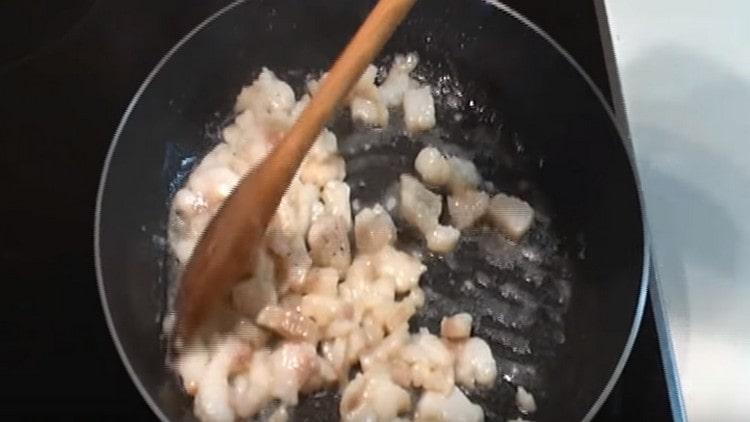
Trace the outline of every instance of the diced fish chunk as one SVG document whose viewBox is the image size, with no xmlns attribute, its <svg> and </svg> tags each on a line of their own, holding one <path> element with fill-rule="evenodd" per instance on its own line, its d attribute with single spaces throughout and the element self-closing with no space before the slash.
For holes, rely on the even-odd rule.
<svg viewBox="0 0 750 422">
<path fill-rule="evenodd" d="M 448 196 L 447 203 L 452 225 L 461 230 L 471 227 L 480 218 L 485 214 L 489 203 L 489 196 L 484 192 L 478 191 L 471 189 L 467 189 L 453 195 Z"/>
<path fill-rule="evenodd" d="M 461 384 L 469 388 L 474 388 L 478 386 L 488 387 L 494 383 L 497 375 L 497 366 L 491 350 L 488 344 L 482 338 L 472 337 L 460 346 L 456 358 L 456 381 Z"/>
<path fill-rule="evenodd" d="M 471 332 L 472 316 L 467 313 L 459 313 L 449 317 L 443 317 L 441 324 L 441 337 L 452 340 L 460 340 L 469 338 Z"/>
<path fill-rule="evenodd" d="M 434 100 L 431 93 L 431 89 L 428 85 L 423 87 L 414 89 L 409 89 L 405 92 L 403 101 L 405 122 L 408 131 L 414 133 L 428 130 L 434 127 L 436 123 Z"/>
<path fill-rule="evenodd" d="M 484 413 L 481 407 L 471 402 L 457 387 L 453 387 L 449 395 L 445 395 L 431 391 L 425 391 L 419 401 L 416 411 L 415 422 L 484 422 Z"/>
<path fill-rule="evenodd" d="M 534 210 L 528 203 L 520 199 L 501 193 L 499 193 L 492 198 L 488 207 L 488 215 L 496 228 L 513 241 L 518 241 L 530 228 L 534 218 Z"/>
<path fill-rule="evenodd" d="M 451 175 L 451 167 L 448 160 L 440 151 L 433 147 L 425 147 L 420 151 L 415 160 L 415 168 L 425 183 L 434 186 L 442 186 L 448 183 Z"/>
<path fill-rule="evenodd" d="M 519 409 L 522 413 L 527 414 L 536 412 L 537 408 L 534 396 L 523 387 L 522 386 L 518 386 L 516 394 L 516 403 Z"/>
<path fill-rule="evenodd" d="M 358 251 L 366 253 L 372 253 L 377 252 L 387 245 L 391 244 L 395 241 L 396 235 L 396 228 L 390 216 L 387 212 L 379 203 L 371 208 L 364 208 L 355 216 L 355 238 Z"/>
</svg>

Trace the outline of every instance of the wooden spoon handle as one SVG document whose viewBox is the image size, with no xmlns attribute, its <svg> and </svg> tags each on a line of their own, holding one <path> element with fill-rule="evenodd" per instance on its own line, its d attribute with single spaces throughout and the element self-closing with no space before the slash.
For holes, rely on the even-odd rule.
<svg viewBox="0 0 750 422">
<path fill-rule="evenodd" d="M 187 340 L 212 309 L 237 281 L 251 273 L 267 227 L 302 160 L 339 103 L 349 92 L 417 0 L 380 0 L 333 66 L 306 108 L 291 129 L 263 162 L 244 177 L 216 214 L 204 232 L 183 273 L 178 299 L 178 336 Z"/>
</svg>

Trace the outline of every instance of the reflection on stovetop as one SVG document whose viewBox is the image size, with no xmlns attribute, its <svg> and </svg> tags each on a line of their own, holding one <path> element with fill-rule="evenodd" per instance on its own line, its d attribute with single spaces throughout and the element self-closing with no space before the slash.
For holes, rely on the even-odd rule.
<svg viewBox="0 0 750 422">
<path fill-rule="evenodd" d="M 0 371 L 6 389 L 0 397 L 0 415 L 88 415 L 98 419 L 151 420 L 155 418 L 135 388 L 116 353 L 104 321 L 96 287 L 92 251 L 92 223 L 97 184 L 108 144 L 126 105 L 147 73 L 182 35 L 229 0 L 133 0 L 126 2 L 110 0 L 63 0 L 53 3 L 41 0 L 4 0 L 0 5 L 0 35 L 12 48 L 0 52 L 0 171 L 5 186 L 23 187 L 4 197 L 3 217 L 0 229 L 0 264 L 12 290 L 4 295 L 13 299 L 3 305 L 11 317 L 3 320 L 3 362 Z M 664 420 L 670 418 L 665 385 L 650 305 L 630 360 L 612 394 L 596 421 Z M 606 96 L 610 96 L 593 0 L 514 0 L 506 2 L 546 30 L 580 62 Z"/>
</svg>

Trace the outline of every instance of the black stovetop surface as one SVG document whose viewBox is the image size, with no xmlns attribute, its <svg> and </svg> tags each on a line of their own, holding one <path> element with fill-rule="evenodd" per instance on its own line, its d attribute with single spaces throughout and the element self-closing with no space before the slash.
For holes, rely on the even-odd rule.
<svg viewBox="0 0 750 422">
<path fill-rule="evenodd" d="M 185 33 L 228 0 L 54 0 L 1 0 L 0 5 L 0 177 L 4 194 L 0 203 L 0 264 L 5 288 L 2 319 L 2 346 L 0 415 L 63 415 L 108 420 L 150 420 L 155 418 L 132 384 L 117 354 L 106 327 L 96 287 L 93 258 L 93 224 L 96 190 L 107 147 L 123 112 L 142 80 L 166 51 Z M 614 391 L 597 417 L 596 421 L 669 420 L 671 416 L 650 303 L 630 360 Z M 546 30 L 577 59 L 608 97 L 609 87 L 593 0 L 515 0 L 506 2 Z"/>
</svg>

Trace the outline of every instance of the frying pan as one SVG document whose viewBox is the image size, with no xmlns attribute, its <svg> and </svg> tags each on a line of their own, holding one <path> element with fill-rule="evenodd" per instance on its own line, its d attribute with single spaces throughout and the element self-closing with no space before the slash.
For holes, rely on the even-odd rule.
<svg viewBox="0 0 750 422">
<path fill-rule="evenodd" d="M 470 243 L 451 258 L 428 257 L 429 271 L 422 283 L 427 291 L 428 307 L 411 322 L 435 330 L 441 314 L 468 309 L 475 314 L 474 332 L 490 340 L 499 368 L 499 381 L 493 389 L 469 396 L 484 407 L 487 421 L 519 416 L 513 397 L 516 384 L 533 390 L 540 410 L 529 419 L 564 421 L 590 420 L 606 398 L 625 364 L 638 328 L 645 301 L 648 256 L 637 177 L 629 149 L 599 91 L 574 60 L 545 33 L 510 8 L 495 1 L 426 0 L 419 3 L 385 48 L 383 58 L 399 52 L 417 51 L 422 60 L 417 72 L 441 94 L 438 120 L 453 122 L 433 138 L 464 146 L 485 177 L 502 190 L 525 198 L 540 211 L 540 217 L 521 245 Z M 95 224 L 95 250 L 98 281 L 105 314 L 115 344 L 132 379 L 155 413 L 163 420 L 193 420 L 191 404 L 167 366 L 162 323 L 170 292 L 171 266 L 166 241 L 169 202 L 197 160 L 215 145 L 220 128 L 231 119 L 233 100 L 241 87 L 252 81 L 263 65 L 275 70 L 300 93 L 307 72 L 327 68 L 370 9 L 373 1 L 327 0 L 249 0 L 232 3 L 196 27 L 163 58 L 136 93 L 114 137 L 102 175 Z M 370 190 L 353 189 L 353 196 L 368 200 L 367 193 L 380 189 L 409 166 L 424 139 L 409 141 L 395 130 L 377 133 L 384 146 L 366 154 L 355 147 L 362 132 L 342 118 L 334 122 L 352 186 L 359 178 L 374 183 Z M 334 392 L 303 399 L 292 416 L 296 420 L 329 420 L 338 418 Z M 482 259 L 482 251 L 496 254 L 494 259 Z M 535 253 L 550 257 L 542 262 L 535 260 Z"/>
</svg>

